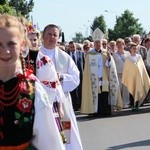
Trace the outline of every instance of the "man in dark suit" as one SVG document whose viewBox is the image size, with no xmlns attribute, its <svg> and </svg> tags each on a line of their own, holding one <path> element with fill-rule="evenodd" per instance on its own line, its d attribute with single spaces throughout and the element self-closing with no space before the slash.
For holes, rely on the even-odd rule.
<svg viewBox="0 0 150 150">
<path fill-rule="evenodd" d="M 81 106 L 81 101 L 82 97 L 81 92 L 82 94 L 82 80 L 84 65 L 84 52 L 77 50 L 76 45 L 77 44 L 73 41 L 70 41 L 69 44 L 69 49 L 67 53 L 70 55 L 75 62 L 80 72 L 80 83 L 78 87 L 69 94 L 71 94 L 73 107 L 75 111 L 79 110 Z"/>
</svg>

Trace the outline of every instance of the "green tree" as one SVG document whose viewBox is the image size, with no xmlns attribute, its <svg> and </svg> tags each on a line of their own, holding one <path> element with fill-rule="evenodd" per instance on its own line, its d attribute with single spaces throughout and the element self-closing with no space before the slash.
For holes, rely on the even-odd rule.
<svg viewBox="0 0 150 150">
<path fill-rule="evenodd" d="M 7 0 L 0 0 L 0 14 L 8 13 L 9 14 L 15 15 L 16 13 L 15 9 L 13 7 L 9 6 L 9 4 Z"/>
<path fill-rule="evenodd" d="M 83 43 L 84 39 L 84 38 L 81 32 L 77 32 L 76 31 L 75 36 L 76 37 L 72 38 L 73 41 L 79 43 Z"/>
<path fill-rule="evenodd" d="M 138 23 L 139 19 L 134 18 L 133 13 L 128 10 L 125 10 L 123 14 L 119 17 L 117 18 L 116 23 L 114 27 L 114 30 L 109 29 L 108 32 L 109 30 L 109 39 L 112 40 L 112 39 L 115 40 L 118 38 L 124 38 L 128 36 L 130 36 L 134 34 L 138 34 L 143 35 L 144 33 L 144 31 L 140 23 Z"/>
<path fill-rule="evenodd" d="M 95 17 L 93 23 L 91 27 L 92 33 L 97 27 L 104 33 L 106 33 L 106 27 L 107 29 L 106 23 L 104 19 L 104 16 L 102 15 L 98 17 Z"/>
<path fill-rule="evenodd" d="M 21 15 L 26 17 L 27 19 L 29 17 L 29 13 L 32 12 L 33 6 L 34 8 L 34 4 L 33 0 L 29 0 L 29 2 L 28 2 L 25 0 L 10 0 L 9 3 L 9 5 L 13 7 L 14 8 L 15 8 L 17 15 Z"/>
</svg>

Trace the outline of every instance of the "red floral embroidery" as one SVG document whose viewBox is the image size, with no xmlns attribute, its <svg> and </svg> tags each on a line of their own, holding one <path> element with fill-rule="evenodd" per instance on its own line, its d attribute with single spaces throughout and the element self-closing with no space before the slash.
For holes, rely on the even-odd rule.
<svg viewBox="0 0 150 150">
<path fill-rule="evenodd" d="M 23 112 L 31 112 L 32 104 L 32 100 L 28 99 L 26 97 L 24 98 L 19 100 L 19 103 L 17 104 L 17 108 Z"/>
<path fill-rule="evenodd" d="M 43 64 L 42 61 L 37 61 L 36 65 L 38 69 L 39 68 L 42 67 Z"/>
<path fill-rule="evenodd" d="M 20 73 L 20 74 L 17 75 L 17 76 L 20 80 L 30 78 L 30 74 L 31 76 L 33 74 L 33 70 L 29 69 L 28 68 L 25 74 L 25 75 Z"/>
<path fill-rule="evenodd" d="M 48 63 L 48 58 L 44 56 L 45 57 L 41 58 L 41 60 L 45 66 L 46 63 Z"/>
<path fill-rule="evenodd" d="M 26 93 L 27 95 L 28 91 L 26 88 L 26 83 L 25 82 L 21 82 L 20 85 L 20 90 L 22 93 Z"/>
<path fill-rule="evenodd" d="M 28 77 L 32 74 L 34 73 L 34 67 L 31 65 L 30 65 L 26 72 L 26 76 Z"/>
<path fill-rule="evenodd" d="M 56 88 L 57 84 L 57 81 L 55 82 L 42 81 L 43 84 L 50 88 Z"/>
<path fill-rule="evenodd" d="M 52 88 L 56 88 L 56 82 L 50 82 Z"/>
<path fill-rule="evenodd" d="M 42 82 L 44 85 L 48 85 L 50 83 L 48 81 L 44 81 Z"/>
<path fill-rule="evenodd" d="M 22 74 L 21 73 L 16 76 L 21 80 L 27 78 Z"/>
</svg>

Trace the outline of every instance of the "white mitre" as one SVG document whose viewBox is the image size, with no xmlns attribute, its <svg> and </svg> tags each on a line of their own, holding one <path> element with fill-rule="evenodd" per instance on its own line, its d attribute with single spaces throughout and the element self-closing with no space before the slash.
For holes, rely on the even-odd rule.
<svg viewBox="0 0 150 150">
<path fill-rule="evenodd" d="M 102 31 L 98 28 L 96 28 L 92 34 L 93 41 L 101 40 L 100 41 L 103 39 L 104 35 Z"/>
</svg>

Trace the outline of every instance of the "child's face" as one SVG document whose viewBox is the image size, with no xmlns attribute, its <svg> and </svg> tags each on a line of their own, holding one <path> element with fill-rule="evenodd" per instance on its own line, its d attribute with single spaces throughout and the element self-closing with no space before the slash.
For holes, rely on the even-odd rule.
<svg viewBox="0 0 150 150">
<path fill-rule="evenodd" d="M 32 46 L 32 48 L 37 49 L 38 49 L 38 43 L 39 45 L 37 35 L 35 33 L 31 33 L 27 35 L 29 36 L 28 37 L 31 42 Z"/>
<path fill-rule="evenodd" d="M 0 67 L 11 67 L 11 65 L 12 65 L 19 59 L 20 53 L 21 48 L 23 48 L 23 40 L 21 40 L 21 36 L 19 36 L 19 32 L 16 28 L 10 27 L 12 28 L 1 28 L 0 31 Z"/>
</svg>

